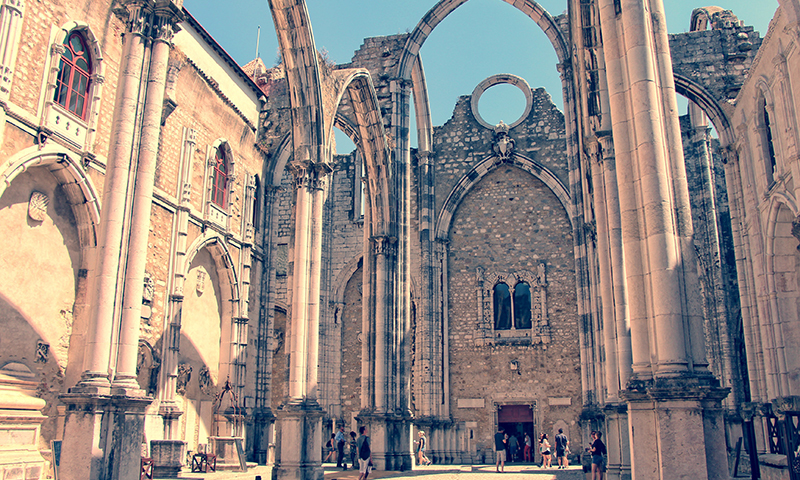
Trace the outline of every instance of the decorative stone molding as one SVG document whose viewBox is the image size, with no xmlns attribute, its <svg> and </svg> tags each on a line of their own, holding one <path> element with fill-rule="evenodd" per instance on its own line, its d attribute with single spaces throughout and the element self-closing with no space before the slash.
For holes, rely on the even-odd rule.
<svg viewBox="0 0 800 480">
<path fill-rule="evenodd" d="M 149 272 L 145 272 L 144 278 L 143 293 L 142 298 L 144 302 L 148 303 L 152 303 L 154 298 L 155 283 L 152 276 Z"/>
<path fill-rule="evenodd" d="M 476 270 L 478 323 L 477 328 L 476 343 L 480 345 L 502 343 L 549 343 L 551 336 L 548 311 L 546 290 L 547 286 L 546 267 L 544 263 L 539 263 L 536 273 L 525 270 L 510 272 L 501 272 L 490 270 L 485 270 L 479 266 Z M 504 330 L 495 330 L 494 319 L 495 315 L 493 298 L 495 286 L 501 283 L 508 285 L 513 300 L 515 287 L 522 282 L 527 283 L 530 289 L 531 303 L 531 329 L 518 329 L 514 326 L 513 317 L 510 329 Z"/>
<path fill-rule="evenodd" d="M 473 115 L 478 123 L 488 129 L 494 129 L 494 126 L 485 121 L 481 116 L 479 112 L 479 101 L 483 93 L 491 87 L 498 84 L 507 84 L 515 86 L 522 91 L 526 101 L 526 106 L 522 115 L 508 126 L 509 129 L 514 128 L 525 120 L 531 112 L 533 103 L 533 95 L 529 85 L 524 79 L 518 76 L 510 74 L 499 74 L 488 77 L 475 87 L 472 93 L 470 102 Z"/>
<path fill-rule="evenodd" d="M 33 191 L 30 196 L 28 208 L 28 215 L 31 220 L 38 222 L 43 222 L 46 216 L 47 207 L 49 203 L 49 197 L 44 193 L 36 191 Z"/>
<path fill-rule="evenodd" d="M 198 270 L 197 273 L 196 287 L 196 291 L 198 295 L 202 295 L 204 293 L 205 285 L 206 273 L 201 270 Z"/>
</svg>

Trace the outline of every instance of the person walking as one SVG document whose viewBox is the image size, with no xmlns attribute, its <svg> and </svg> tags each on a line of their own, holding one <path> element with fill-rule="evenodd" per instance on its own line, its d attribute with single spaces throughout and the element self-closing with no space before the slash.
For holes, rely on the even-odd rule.
<svg viewBox="0 0 800 480">
<path fill-rule="evenodd" d="M 328 452 L 327 456 L 325 458 L 322 462 L 322 463 L 326 463 L 333 455 L 335 451 L 335 434 L 331 434 L 331 438 L 328 441 L 325 446 Z"/>
<path fill-rule="evenodd" d="M 607 453 L 606 445 L 601 441 L 602 432 L 597 431 L 592 433 L 593 442 L 590 448 L 590 452 L 592 456 L 592 464 L 591 468 L 592 474 L 592 480 L 604 480 L 605 464 L 605 456 Z"/>
<path fill-rule="evenodd" d="M 543 433 L 541 437 L 540 444 L 540 452 L 543 457 L 542 464 L 542 468 L 552 468 L 551 463 L 551 446 L 548 440 L 547 434 Z"/>
<path fill-rule="evenodd" d="M 523 450 L 524 457 L 524 461 L 527 462 L 531 462 L 531 457 L 532 441 L 529 435 L 526 432 L 524 439 L 524 452 Z"/>
<path fill-rule="evenodd" d="M 419 439 L 417 443 L 417 465 L 430 465 L 432 462 L 426 457 L 425 452 L 427 448 L 427 439 L 425 435 L 424 431 L 420 430 L 418 433 Z"/>
<path fill-rule="evenodd" d="M 366 480 L 371 470 L 371 445 L 366 426 L 360 426 L 359 431 L 360 435 L 357 440 L 357 445 L 359 453 L 359 470 L 360 474 L 358 480 Z"/>
<path fill-rule="evenodd" d="M 504 430 L 501 426 L 497 432 L 494 436 L 495 441 L 496 461 L 496 472 L 504 472 L 504 466 L 506 459 L 506 443 Z"/>
<path fill-rule="evenodd" d="M 335 440 L 338 454 L 337 457 L 337 467 L 347 470 L 347 467 L 344 454 L 344 447 L 346 442 L 345 435 L 345 430 L 343 425 L 340 425 L 338 430 L 335 435 Z"/>
<path fill-rule="evenodd" d="M 569 443 L 567 436 L 563 433 L 563 429 L 559 427 L 558 433 L 555 437 L 555 443 L 557 462 L 559 466 L 558 469 L 564 469 L 568 468 L 569 464 L 567 455 Z"/>
<path fill-rule="evenodd" d="M 515 459 L 519 445 L 519 443 L 515 435 L 511 435 L 508 439 L 508 462 L 513 462 Z"/>
</svg>

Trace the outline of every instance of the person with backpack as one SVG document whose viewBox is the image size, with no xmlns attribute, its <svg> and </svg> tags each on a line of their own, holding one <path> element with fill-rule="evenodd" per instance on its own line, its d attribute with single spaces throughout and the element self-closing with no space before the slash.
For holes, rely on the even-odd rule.
<svg viewBox="0 0 800 480">
<path fill-rule="evenodd" d="M 361 426 L 359 429 L 360 436 L 357 440 L 357 444 L 359 453 L 359 468 L 360 473 L 359 480 L 366 480 L 371 470 L 371 447 L 370 440 L 368 436 L 368 431 L 366 426 Z"/>
<path fill-rule="evenodd" d="M 335 451 L 335 434 L 331 434 L 331 438 L 328 441 L 325 446 L 328 452 L 328 454 L 322 462 L 323 463 L 327 462 L 334 455 Z"/>
</svg>

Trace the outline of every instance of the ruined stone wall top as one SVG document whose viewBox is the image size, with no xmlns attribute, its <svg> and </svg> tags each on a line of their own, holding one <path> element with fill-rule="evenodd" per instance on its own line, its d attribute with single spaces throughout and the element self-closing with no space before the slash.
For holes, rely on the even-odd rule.
<svg viewBox="0 0 800 480">
<path fill-rule="evenodd" d="M 723 101 L 735 98 L 742 86 L 752 64 L 762 40 L 757 32 L 751 26 L 730 26 L 732 27 L 710 30 L 689 32 L 669 35 L 674 73 L 690 79 L 706 88 L 716 98 Z"/>
</svg>

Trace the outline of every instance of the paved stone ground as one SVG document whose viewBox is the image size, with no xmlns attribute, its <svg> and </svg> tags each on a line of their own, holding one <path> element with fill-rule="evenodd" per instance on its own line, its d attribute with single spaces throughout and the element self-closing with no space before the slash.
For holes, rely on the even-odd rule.
<svg viewBox="0 0 800 480">
<path fill-rule="evenodd" d="M 496 473 L 493 465 L 467 466 L 450 465 L 440 466 L 435 465 L 416 468 L 408 472 L 398 472 L 376 471 L 369 475 L 370 480 L 382 478 L 403 479 L 421 477 L 421 480 L 480 480 L 494 478 L 509 480 L 582 480 L 587 478 L 583 473 L 580 466 L 571 467 L 567 470 L 550 469 L 545 470 L 533 465 L 516 465 L 506 466 L 504 473 Z M 271 476 L 271 467 L 260 466 L 250 469 L 247 473 L 235 472 L 221 472 L 202 474 L 184 472 L 178 477 L 187 480 L 257 480 L 258 475 L 263 480 L 269 480 Z M 357 480 L 359 475 L 358 471 L 350 469 L 345 472 L 330 465 L 324 465 L 325 471 L 324 480 Z"/>
</svg>

